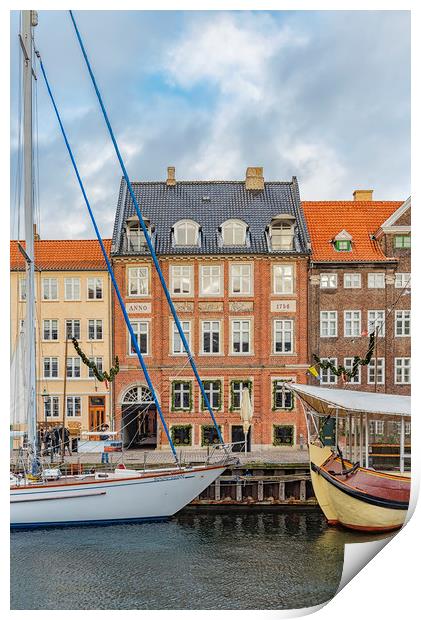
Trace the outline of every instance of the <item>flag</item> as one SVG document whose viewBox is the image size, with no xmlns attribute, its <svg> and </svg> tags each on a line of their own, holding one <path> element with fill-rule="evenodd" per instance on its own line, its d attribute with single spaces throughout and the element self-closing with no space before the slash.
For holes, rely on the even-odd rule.
<svg viewBox="0 0 421 620">
<path fill-rule="evenodd" d="M 312 366 L 308 368 L 308 372 L 315 377 L 319 379 L 320 379 L 320 377 L 317 371 L 315 366 Z"/>
</svg>

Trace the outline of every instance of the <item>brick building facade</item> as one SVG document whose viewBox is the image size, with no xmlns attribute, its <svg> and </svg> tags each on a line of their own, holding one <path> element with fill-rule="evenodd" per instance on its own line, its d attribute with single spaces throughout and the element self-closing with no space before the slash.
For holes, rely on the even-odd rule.
<svg viewBox="0 0 421 620">
<path fill-rule="evenodd" d="M 309 269 L 309 358 L 315 354 L 324 359 L 332 359 L 335 365 L 352 366 L 353 355 L 365 356 L 368 348 L 369 334 L 377 328 L 377 335 L 374 354 L 371 364 L 360 368 L 360 373 L 347 384 L 349 388 L 397 394 L 410 394 L 410 335 L 411 331 L 410 294 L 410 198 L 405 203 L 372 201 L 372 192 L 355 191 L 353 201 L 331 202 L 302 202 L 312 242 L 312 253 Z M 342 388 L 347 383 L 327 371 L 321 371 L 320 385 L 337 385 Z M 317 379 L 311 377 L 310 382 L 319 383 Z"/>
<path fill-rule="evenodd" d="M 297 444 L 305 433 L 304 419 L 290 392 L 283 387 L 285 380 L 306 381 L 307 360 L 307 273 L 309 238 L 301 209 L 297 182 L 264 182 L 262 168 L 249 168 L 244 182 L 178 182 L 171 167 L 166 182 L 133 184 L 163 271 L 225 441 L 241 441 L 243 437 L 239 408 L 243 386 L 250 388 L 254 412 L 250 437 L 250 447 Z M 204 409 L 201 397 L 144 242 L 131 200 L 122 181 L 113 233 L 112 256 L 116 276 L 175 444 L 181 446 L 202 446 L 214 440 L 209 413 Z M 120 371 L 114 384 L 116 428 L 122 427 L 125 444 L 162 447 L 168 444 L 154 412 L 136 355 L 132 354 L 128 333 L 120 310 L 114 301 L 114 352 L 120 358 Z"/>
</svg>

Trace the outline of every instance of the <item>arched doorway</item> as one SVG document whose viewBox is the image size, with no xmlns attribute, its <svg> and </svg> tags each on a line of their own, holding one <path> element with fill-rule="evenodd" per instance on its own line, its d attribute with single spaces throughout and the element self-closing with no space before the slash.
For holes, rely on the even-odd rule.
<svg viewBox="0 0 421 620">
<path fill-rule="evenodd" d="M 157 423 L 156 406 L 150 391 L 145 385 L 139 385 L 129 388 L 124 394 L 121 402 L 122 414 L 122 438 L 123 444 L 126 448 L 149 449 L 155 449 L 157 446 Z"/>
</svg>

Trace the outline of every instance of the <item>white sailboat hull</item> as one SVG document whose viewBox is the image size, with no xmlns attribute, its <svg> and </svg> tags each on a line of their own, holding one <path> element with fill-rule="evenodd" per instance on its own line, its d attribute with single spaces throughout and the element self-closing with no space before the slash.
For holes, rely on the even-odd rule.
<svg viewBox="0 0 421 620">
<path fill-rule="evenodd" d="M 71 482 L 12 487 L 11 492 L 11 528 L 30 528 L 37 527 L 110 523 L 162 519 L 172 516 L 196 497 L 213 482 L 225 469 L 225 465 L 214 465 L 155 473 L 131 472 L 123 475 L 116 472 L 106 479 L 75 480 Z"/>
</svg>

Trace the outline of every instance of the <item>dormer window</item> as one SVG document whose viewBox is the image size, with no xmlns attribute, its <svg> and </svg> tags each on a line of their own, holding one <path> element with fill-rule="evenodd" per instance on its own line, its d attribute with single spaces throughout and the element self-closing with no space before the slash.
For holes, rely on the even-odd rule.
<svg viewBox="0 0 421 620">
<path fill-rule="evenodd" d="M 346 230 L 342 230 L 341 232 L 337 234 L 333 241 L 332 239 L 335 250 L 341 252 L 348 252 L 352 250 L 352 237 Z"/>
<path fill-rule="evenodd" d="M 147 248 L 147 244 L 144 232 L 140 225 L 139 221 L 136 215 L 127 219 L 126 224 L 126 230 L 128 250 L 134 252 L 142 250 Z M 150 222 L 145 219 L 144 222 L 149 232 L 150 230 Z"/>
<path fill-rule="evenodd" d="M 246 245 L 247 224 L 241 220 L 236 219 L 228 220 L 221 225 L 222 240 L 224 246 L 242 246 Z"/>
<path fill-rule="evenodd" d="M 174 226 L 173 230 L 174 236 L 174 244 L 177 246 L 199 246 L 199 224 L 192 220 L 183 220 L 178 222 Z"/>
<path fill-rule="evenodd" d="M 295 218 L 293 218 L 289 215 L 279 215 L 272 219 L 272 221 L 269 227 L 269 233 L 271 248 L 273 250 L 292 250 L 295 231 Z"/>
</svg>

